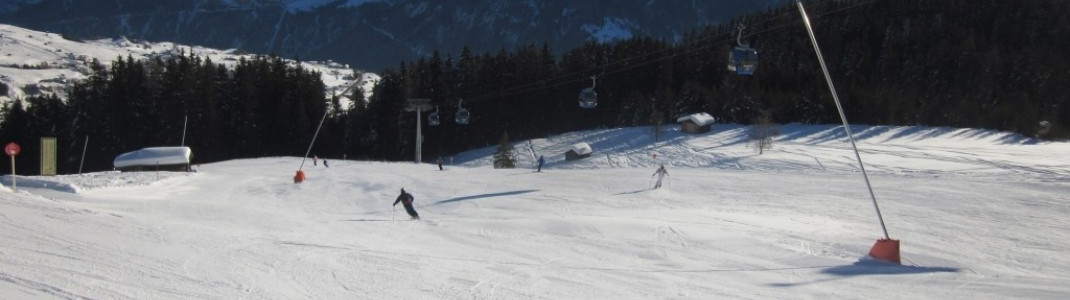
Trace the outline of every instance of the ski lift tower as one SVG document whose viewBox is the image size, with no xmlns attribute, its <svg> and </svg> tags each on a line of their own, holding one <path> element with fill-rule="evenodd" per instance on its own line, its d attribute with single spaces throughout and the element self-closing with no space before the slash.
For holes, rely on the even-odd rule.
<svg viewBox="0 0 1070 300">
<path fill-rule="evenodd" d="M 406 111 L 411 112 L 415 111 L 417 124 L 415 146 L 415 163 L 420 164 L 422 161 L 422 142 L 423 138 L 421 132 L 422 127 L 421 116 L 421 112 L 430 110 L 434 107 L 431 104 L 431 99 L 425 99 L 421 98 L 419 99 L 407 99 L 407 105 L 405 109 Z"/>
</svg>

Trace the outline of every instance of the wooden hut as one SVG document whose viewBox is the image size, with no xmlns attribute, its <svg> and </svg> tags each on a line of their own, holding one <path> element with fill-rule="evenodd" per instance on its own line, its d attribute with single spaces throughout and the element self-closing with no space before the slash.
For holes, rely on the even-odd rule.
<svg viewBox="0 0 1070 300">
<path fill-rule="evenodd" d="M 681 117 L 677 119 L 677 122 L 681 124 L 681 131 L 687 133 L 691 133 L 695 134 L 709 132 L 716 119 L 706 113 L 697 113 Z"/>
<path fill-rule="evenodd" d="M 582 143 L 573 144 L 570 150 L 565 153 L 565 157 L 566 161 L 576 160 L 585 158 L 591 156 L 592 152 L 590 145 L 580 142 Z"/>
</svg>

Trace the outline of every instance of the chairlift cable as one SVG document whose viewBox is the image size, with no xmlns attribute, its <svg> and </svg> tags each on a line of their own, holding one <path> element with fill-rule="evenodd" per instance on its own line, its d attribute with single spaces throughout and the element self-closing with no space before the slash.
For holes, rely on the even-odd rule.
<svg viewBox="0 0 1070 300">
<path fill-rule="evenodd" d="M 682 56 L 689 55 L 733 42 L 739 43 L 741 37 L 760 35 L 796 26 L 798 21 L 792 8 L 788 6 L 776 14 L 750 26 L 754 28 L 763 28 L 744 35 L 731 36 L 727 26 L 718 31 L 706 34 L 710 38 L 699 38 L 688 42 L 697 46 L 680 48 L 670 47 L 660 50 L 648 52 L 607 62 L 598 66 L 577 70 L 534 82 L 517 85 L 510 88 L 475 96 L 466 96 L 470 103 L 477 103 L 487 100 L 501 98 L 506 96 L 524 94 L 551 88 L 558 87 L 584 81 L 591 77 L 582 75 L 601 71 L 601 77 L 611 74 L 615 74 Z M 880 0 L 864 0 L 851 5 L 825 11 L 811 16 L 812 19 L 834 14 L 862 6 L 871 4 Z M 824 7 L 839 0 L 821 0 L 811 6 Z M 671 55 L 656 56 L 671 51 L 680 51 Z M 609 55 L 603 52 L 602 58 L 609 60 Z M 728 21 L 728 24 L 743 22 L 740 20 Z M 612 47 L 607 44 L 598 44 L 605 47 Z M 629 64 L 616 69 L 615 66 Z M 560 67 L 560 58 L 556 62 Z M 646 59 L 653 56 L 657 57 L 652 59 Z"/>
</svg>

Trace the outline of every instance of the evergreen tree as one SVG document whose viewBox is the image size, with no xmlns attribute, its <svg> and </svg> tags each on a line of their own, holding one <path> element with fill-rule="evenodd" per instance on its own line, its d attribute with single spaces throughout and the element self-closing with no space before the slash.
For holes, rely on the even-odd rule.
<svg viewBox="0 0 1070 300">
<path fill-rule="evenodd" d="M 33 154 L 38 147 L 35 147 L 36 137 L 30 126 L 29 116 L 21 99 L 15 99 L 14 101 L 3 107 L 2 118 L 0 122 L 0 128 L 4 128 L 0 135 L 0 143 L 5 144 L 12 142 L 16 143 L 22 147 L 22 153 L 16 157 L 18 169 L 15 171 L 23 174 L 28 174 L 27 170 L 32 170 L 37 164 L 31 165 L 26 164 L 35 162 Z M 8 159 L 4 159 L 4 174 L 8 174 L 12 168 L 11 167 Z"/>
<path fill-rule="evenodd" d="M 516 160 L 515 154 L 516 150 L 510 143 L 508 133 L 503 133 L 503 134 L 496 152 L 494 154 L 494 159 L 493 164 L 496 169 L 510 168 L 515 168 Z"/>
<path fill-rule="evenodd" d="M 38 139 L 42 137 L 57 137 L 56 171 L 64 173 L 76 171 L 73 158 L 65 155 L 73 152 L 67 151 L 75 139 L 70 138 L 68 109 L 61 99 L 54 94 L 32 96 L 27 99 L 26 113 L 28 117 L 31 139 Z M 29 162 L 33 165 L 20 165 L 24 167 L 35 168 L 26 170 L 34 170 L 41 160 L 37 159 Z M 31 149 L 38 149 L 37 151 L 28 153 L 31 157 L 39 155 L 38 143 L 34 141 Z M 68 148 L 63 147 L 66 142 Z"/>
<path fill-rule="evenodd" d="M 349 157 L 367 157 L 369 145 L 372 141 L 369 128 L 370 124 L 369 119 L 371 115 L 368 110 L 368 105 L 364 96 L 364 90 L 360 88 L 354 88 L 350 97 L 351 102 L 344 116 L 343 146 L 343 154 Z"/>
<path fill-rule="evenodd" d="M 71 130 L 76 137 L 92 136 L 93 142 L 85 149 L 86 155 L 84 162 L 84 169 L 91 171 L 113 169 L 112 162 L 116 154 L 131 150 L 119 148 L 116 129 L 123 126 L 115 125 L 122 117 L 115 114 L 107 99 L 108 80 L 109 72 L 98 60 L 94 59 L 89 63 L 90 73 L 86 80 L 73 86 L 68 104 L 71 114 Z"/>
</svg>

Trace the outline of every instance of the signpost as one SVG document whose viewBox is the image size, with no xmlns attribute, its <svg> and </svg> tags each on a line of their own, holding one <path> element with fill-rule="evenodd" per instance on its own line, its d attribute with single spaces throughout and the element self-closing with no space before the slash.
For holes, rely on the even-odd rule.
<svg viewBox="0 0 1070 300">
<path fill-rule="evenodd" d="M 56 176 L 56 137 L 42 137 L 41 142 L 40 175 L 45 176 Z"/>
<path fill-rule="evenodd" d="M 11 157 L 12 181 L 12 191 L 17 189 L 16 179 L 15 156 L 19 154 L 21 150 L 21 148 L 17 143 L 13 142 L 9 142 L 5 147 L 5 153 Z"/>
</svg>

